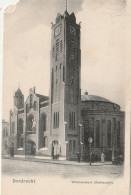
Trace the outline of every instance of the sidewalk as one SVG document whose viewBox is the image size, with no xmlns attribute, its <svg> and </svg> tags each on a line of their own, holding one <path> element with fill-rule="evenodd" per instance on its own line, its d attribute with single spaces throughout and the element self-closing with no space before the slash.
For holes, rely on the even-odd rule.
<svg viewBox="0 0 131 195">
<path fill-rule="evenodd" d="M 32 156 L 34 157 L 30 156 L 19 156 L 15 157 L 17 156 L 13 157 L 4 156 L 1 158 L 5 159 L 18 160 L 28 161 L 37 162 L 46 163 L 55 164 L 68 165 L 83 166 L 90 166 L 90 164 L 89 162 L 82 162 L 84 161 L 79 162 L 75 161 L 59 160 L 50 159 L 46 157 L 34 156 L 36 157 Z M 112 165 L 112 162 L 110 161 L 102 163 L 100 162 L 95 162 L 91 164 L 91 166 L 99 166 L 108 165 Z"/>
</svg>

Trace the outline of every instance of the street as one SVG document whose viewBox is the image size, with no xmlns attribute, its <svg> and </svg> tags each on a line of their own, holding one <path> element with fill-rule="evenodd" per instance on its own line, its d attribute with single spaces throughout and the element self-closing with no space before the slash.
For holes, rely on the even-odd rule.
<svg viewBox="0 0 131 195">
<path fill-rule="evenodd" d="M 23 175 L 30 176 L 41 176 L 45 177 L 47 176 L 56 177 L 68 179 L 73 178 L 80 178 L 97 177 L 95 176 L 101 177 L 114 178 L 118 178 L 122 176 L 124 167 L 123 165 L 94 165 L 90 166 L 88 163 L 87 166 L 68 165 L 48 163 L 42 162 L 36 162 L 19 160 L 9 159 L 2 159 L 2 171 L 3 175 L 8 176 L 25 176 Z"/>
</svg>

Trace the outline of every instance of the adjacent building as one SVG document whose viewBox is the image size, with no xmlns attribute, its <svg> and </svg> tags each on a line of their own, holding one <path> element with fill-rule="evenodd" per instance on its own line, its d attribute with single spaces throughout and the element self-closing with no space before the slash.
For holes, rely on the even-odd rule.
<svg viewBox="0 0 131 195">
<path fill-rule="evenodd" d="M 7 155 L 8 153 L 8 145 L 10 133 L 9 128 L 9 123 L 3 120 L 2 121 L 2 155 Z"/>
</svg>

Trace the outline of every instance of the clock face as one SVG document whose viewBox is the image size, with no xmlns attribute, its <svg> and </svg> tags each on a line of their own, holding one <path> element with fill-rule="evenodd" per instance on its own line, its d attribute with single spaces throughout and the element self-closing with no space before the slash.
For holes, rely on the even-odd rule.
<svg viewBox="0 0 131 195">
<path fill-rule="evenodd" d="M 76 31 L 75 27 L 70 26 L 70 32 L 72 35 L 76 35 Z"/>
<path fill-rule="evenodd" d="M 59 25 L 59 26 L 55 28 L 55 37 L 59 35 L 61 32 L 61 25 Z"/>
</svg>

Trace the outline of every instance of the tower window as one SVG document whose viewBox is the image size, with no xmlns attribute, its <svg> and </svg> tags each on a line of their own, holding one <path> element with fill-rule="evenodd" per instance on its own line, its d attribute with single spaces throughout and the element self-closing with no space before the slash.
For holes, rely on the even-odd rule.
<svg viewBox="0 0 131 195">
<path fill-rule="evenodd" d="M 55 129 L 59 128 L 59 112 L 54 112 L 53 119 L 53 128 Z"/>
<path fill-rule="evenodd" d="M 57 39 L 56 42 L 56 62 L 59 54 L 59 39 Z"/>
<path fill-rule="evenodd" d="M 69 129 L 74 130 L 75 130 L 75 112 L 70 112 L 69 115 Z"/>
<path fill-rule="evenodd" d="M 63 48 L 63 41 L 61 39 L 60 44 L 60 52 L 62 52 Z"/>
<path fill-rule="evenodd" d="M 71 53 L 70 51 L 71 55 L 71 59 L 74 60 L 75 58 L 75 48 L 74 43 L 75 42 L 71 41 Z"/>
</svg>

